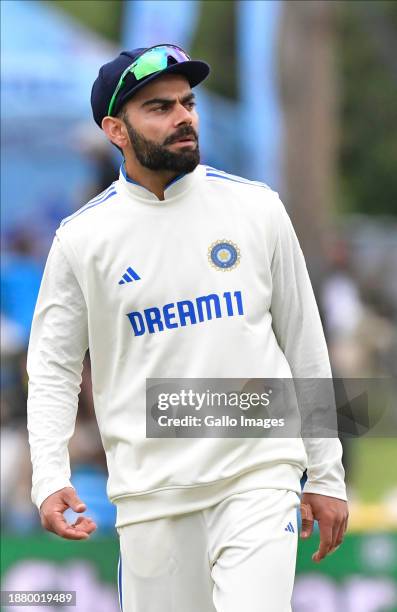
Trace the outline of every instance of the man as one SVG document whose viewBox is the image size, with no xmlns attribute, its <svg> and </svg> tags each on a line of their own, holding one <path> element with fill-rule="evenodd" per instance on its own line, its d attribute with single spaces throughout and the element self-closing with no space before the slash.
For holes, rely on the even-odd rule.
<svg viewBox="0 0 397 612">
<path fill-rule="evenodd" d="M 296 516 L 302 472 L 307 468 L 309 476 L 302 495 L 303 537 L 311 535 L 314 517 L 319 523 L 322 543 L 313 557 L 317 562 L 341 544 L 348 518 L 339 440 L 288 438 L 146 438 L 145 385 L 147 378 L 303 378 L 331 376 L 326 344 L 304 260 L 290 221 L 276 193 L 266 186 L 200 164 L 197 115 L 192 88 L 206 78 L 210 68 L 203 62 L 190 60 L 183 50 L 170 44 L 124 52 L 100 69 L 91 97 L 94 119 L 124 157 L 119 180 L 61 223 L 50 251 L 35 312 L 28 355 L 29 391 L 28 420 L 33 468 L 32 498 L 39 508 L 43 527 L 67 539 L 85 539 L 97 528 L 90 518 L 82 516 L 71 526 L 62 515 L 68 507 L 81 514 L 86 508 L 71 485 L 67 445 L 74 428 L 83 356 L 90 349 L 95 410 L 107 458 L 109 475 L 108 496 L 117 508 L 117 527 L 120 538 L 119 594 L 124 612 L 249 612 L 289 610 L 294 577 L 297 536 Z"/>
</svg>

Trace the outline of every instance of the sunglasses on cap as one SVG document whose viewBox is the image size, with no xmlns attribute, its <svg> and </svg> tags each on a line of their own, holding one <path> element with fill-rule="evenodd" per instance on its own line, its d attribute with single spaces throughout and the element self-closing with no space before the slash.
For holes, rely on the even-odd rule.
<svg viewBox="0 0 397 612">
<path fill-rule="evenodd" d="M 137 81 L 157 72 L 163 70 L 168 67 L 168 61 L 170 57 L 178 63 L 192 60 L 178 45 L 166 45 L 158 45 L 146 50 L 136 57 L 131 65 L 124 70 L 121 76 L 110 101 L 108 108 L 108 116 L 112 116 L 117 97 L 120 91 L 124 87 L 126 76 L 130 73 L 134 75 Z"/>
</svg>

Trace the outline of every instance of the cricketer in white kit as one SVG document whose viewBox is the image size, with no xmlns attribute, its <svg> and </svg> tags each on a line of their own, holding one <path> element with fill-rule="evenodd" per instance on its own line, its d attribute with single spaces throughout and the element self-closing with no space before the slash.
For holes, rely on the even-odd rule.
<svg viewBox="0 0 397 612">
<path fill-rule="evenodd" d="M 70 482 L 68 443 L 74 429 L 84 355 L 89 347 L 95 412 L 108 464 L 108 497 L 117 507 L 117 528 L 120 539 L 119 592 L 123 612 L 286 612 L 290 609 L 297 545 L 296 511 L 301 499 L 302 537 L 310 536 L 315 518 L 319 521 L 321 543 L 313 559 L 318 562 L 342 543 L 348 517 L 340 441 L 336 438 L 150 438 L 146 436 L 146 378 L 180 378 L 331 378 L 331 371 L 322 326 L 301 249 L 283 203 L 269 187 L 199 163 L 198 120 L 192 88 L 209 75 L 209 65 L 189 58 L 181 48 L 166 44 L 124 52 L 101 68 L 92 90 L 91 102 L 95 121 L 124 156 L 119 179 L 59 225 L 49 254 L 32 323 L 27 368 L 29 377 L 28 424 L 33 470 L 32 498 L 39 509 L 43 527 L 67 539 L 86 539 L 97 528 L 93 521 L 84 514 L 71 526 L 62 515 L 68 507 L 81 514 L 87 509 Z M 300 479 L 307 468 L 307 480 L 301 497 Z"/>
</svg>

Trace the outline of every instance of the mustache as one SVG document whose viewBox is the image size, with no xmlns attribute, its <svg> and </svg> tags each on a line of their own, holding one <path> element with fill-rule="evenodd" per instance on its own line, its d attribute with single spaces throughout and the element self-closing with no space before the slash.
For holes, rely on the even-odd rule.
<svg viewBox="0 0 397 612">
<path fill-rule="evenodd" d="M 173 135 L 168 137 L 164 142 L 164 145 L 171 144 L 178 141 L 183 138 L 192 137 L 193 140 L 198 141 L 198 136 L 194 129 L 191 127 L 186 127 L 184 128 L 183 128 Z"/>
</svg>

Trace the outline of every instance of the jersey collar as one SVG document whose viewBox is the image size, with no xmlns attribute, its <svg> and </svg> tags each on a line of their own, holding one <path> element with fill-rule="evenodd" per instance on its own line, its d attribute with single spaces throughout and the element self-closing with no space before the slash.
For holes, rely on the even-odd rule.
<svg viewBox="0 0 397 612">
<path fill-rule="evenodd" d="M 159 200 L 157 196 L 149 190 L 130 178 L 126 173 L 125 162 L 121 163 L 119 181 L 126 192 L 135 198 L 152 203 L 164 204 L 164 203 L 182 195 L 191 188 L 197 179 L 202 166 L 198 165 L 194 171 L 190 173 L 182 174 L 174 178 L 166 187 L 164 194 L 165 200 Z"/>
</svg>

